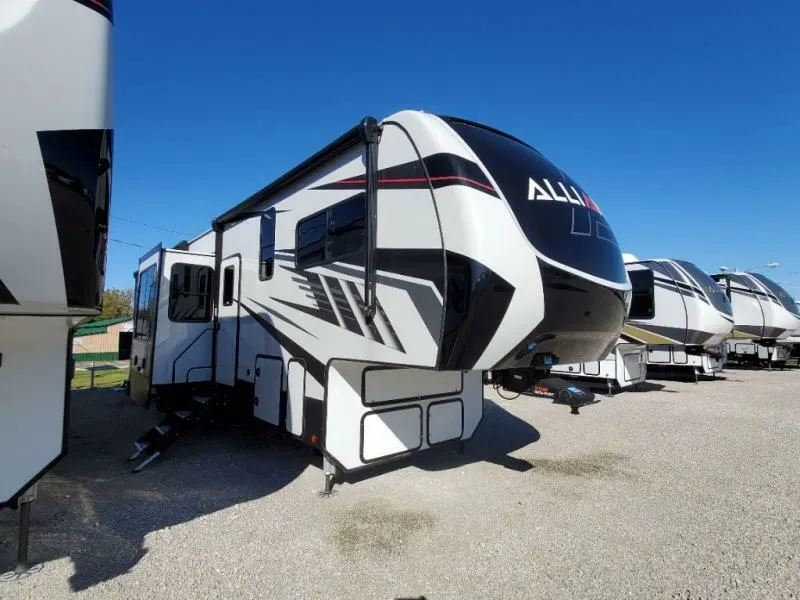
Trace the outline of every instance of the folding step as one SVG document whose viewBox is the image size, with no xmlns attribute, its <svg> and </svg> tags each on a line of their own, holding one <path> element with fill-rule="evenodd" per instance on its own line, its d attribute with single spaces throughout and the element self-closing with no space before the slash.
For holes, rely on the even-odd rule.
<svg viewBox="0 0 800 600">
<path fill-rule="evenodd" d="M 127 460 L 131 462 L 144 457 L 142 461 L 134 467 L 133 472 L 137 473 L 163 454 L 171 445 L 175 443 L 182 432 L 193 423 L 212 418 L 214 413 L 219 407 L 213 395 L 194 395 L 193 399 L 197 405 L 194 409 L 185 409 L 169 412 L 161 422 L 154 426 L 134 442 L 135 451 Z"/>
</svg>

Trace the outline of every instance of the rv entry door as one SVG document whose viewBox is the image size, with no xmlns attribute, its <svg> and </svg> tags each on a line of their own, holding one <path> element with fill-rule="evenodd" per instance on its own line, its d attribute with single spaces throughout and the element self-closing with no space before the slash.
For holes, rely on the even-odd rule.
<svg viewBox="0 0 800 600">
<path fill-rule="evenodd" d="M 217 359 L 216 380 L 220 385 L 235 386 L 238 361 L 238 349 L 240 309 L 241 269 L 241 255 L 237 253 L 222 259 L 220 266 L 219 306 L 218 313 L 219 329 L 217 339 Z"/>
<path fill-rule="evenodd" d="M 150 397 L 153 351 L 158 317 L 158 298 L 161 276 L 162 248 L 158 246 L 140 260 L 139 268 L 137 272 L 134 303 L 135 313 L 129 375 L 130 397 L 139 404 L 147 405 Z"/>
</svg>

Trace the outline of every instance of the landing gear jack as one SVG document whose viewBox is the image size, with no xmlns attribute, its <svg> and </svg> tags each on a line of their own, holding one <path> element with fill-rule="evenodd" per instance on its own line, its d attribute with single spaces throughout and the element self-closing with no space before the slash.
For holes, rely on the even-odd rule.
<svg viewBox="0 0 800 600">
<path fill-rule="evenodd" d="M 323 490 L 318 492 L 319 497 L 326 498 L 336 495 L 337 491 L 333 488 L 338 474 L 338 470 L 335 465 L 331 463 L 327 457 L 323 457 L 323 470 L 325 478 L 325 485 Z"/>
<path fill-rule="evenodd" d="M 567 380 L 557 377 L 547 377 L 536 382 L 533 388 L 533 395 L 551 398 L 554 404 L 562 404 L 570 407 L 570 413 L 574 415 L 580 415 L 579 409 L 586 406 L 598 403 L 600 402 L 589 389 L 575 384 Z"/>
<path fill-rule="evenodd" d="M 30 522 L 30 510 L 31 504 L 37 497 L 37 484 L 35 484 L 23 494 L 18 501 L 20 514 L 19 515 L 19 531 L 17 563 L 14 570 L 0 574 L 0 582 L 11 582 L 20 580 L 28 577 L 42 570 L 44 566 L 42 563 L 31 566 L 28 563 L 28 549 Z"/>
</svg>

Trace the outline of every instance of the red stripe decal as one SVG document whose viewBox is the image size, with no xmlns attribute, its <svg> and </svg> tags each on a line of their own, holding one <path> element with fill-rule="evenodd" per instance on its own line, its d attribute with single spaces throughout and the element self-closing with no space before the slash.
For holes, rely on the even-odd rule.
<svg viewBox="0 0 800 600">
<path fill-rule="evenodd" d="M 457 176 L 439 176 L 430 178 L 431 181 L 461 180 L 488 190 L 494 194 L 497 192 L 491 186 L 465 177 Z M 378 180 L 378 183 L 408 183 L 423 182 L 428 181 L 423 177 L 417 178 L 382 178 Z M 343 184 L 363 184 L 367 183 L 364 179 L 342 180 L 334 183 Z"/>
<path fill-rule="evenodd" d="M 106 13 L 110 14 L 110 10 L 109 10 L 108 6 L 107 6 L 98 0 L 87 0 L 90 2 L 94 5 L 99 7 L 105 11 Z"/>
</svg>

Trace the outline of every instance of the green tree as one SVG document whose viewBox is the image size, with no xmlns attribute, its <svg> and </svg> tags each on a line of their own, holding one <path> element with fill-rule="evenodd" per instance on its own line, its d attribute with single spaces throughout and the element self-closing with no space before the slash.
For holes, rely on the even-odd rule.
<svg viewBox="0 0 800 600">
<path fill-rule="evenodd" d="M 103 302 L 103 312 L 99 319 L 106 319 L 120 317 L 127 317 L 133 315 L 133 289 L 121 289 L 111 288 L 104 291 Z"/>
</svg>

